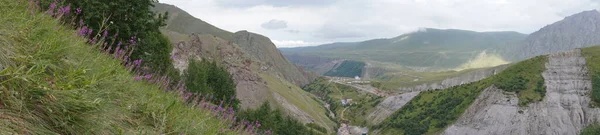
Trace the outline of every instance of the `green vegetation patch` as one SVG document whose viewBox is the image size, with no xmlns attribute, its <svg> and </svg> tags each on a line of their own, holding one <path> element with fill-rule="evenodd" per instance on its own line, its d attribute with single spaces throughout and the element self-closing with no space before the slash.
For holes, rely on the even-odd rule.
<svg viewBox="0 0 600 135">
<path fill-rule="evenodd" d="M 383 129 L 383 133 L 390 134 L 401 134 L 416 135 L 438 133 L 458 119 L 463 113 L 474 101 L 483 90 L 493 85 L 506 91 L 518 93 L 519 101 L 519 105 L 524 106 L 534 101 L 538 101 L 542 100 L 545 94 L 544 82 L 541 74 L 545 69 L 544 65 L 547 60 L 547 56 L 539 56 L 513 65 L 496 76 L 476 82 L 464 85 L 452 87 L 447 89 L 422 92 L 399 110 L 386 119 L 385 121 L 378 125 L 374 126 L 375 129 Z"/>
<path fill-rule="evenodd" d="M 326 76 L 331 76 L 346 77 L 350 77 L 361 76 L 363 69 L 366 64 L 363 62 L 357 61 L 345 60 L 341 65 L 336 68 L 329 71 L 324 74 Z"/>
<path fill-rule="evenodd" d="M 547 56 L 539 56 L 528 60 L 520 62 L 511 66 L 506 69 L 501 73 L 493 77 L 493 84 L 497 87 L 506 91 L 511 92 L 515 92 L 518 94 L 519 102 L 519 106 L 525 106 L 530 103 L 536 101 L 540 101 L 544 98 L 546 91 L 545 92 L 544 80 L 541 74 L 545 69 L 545 64 L 547 61 Z"/>
<path fill-rule="evenodd" d="M 238 117 L 245 120 L 249 121 L 251 123 L 256 122 L 260 122 L 260 127 L 258 127 L 261 133 L 265 132 L 270 133 L 281 135 L 316 135 L 320 133 L 327 134 L 327 129 L 324 128 L 312 123 L 307 124 L 306 126 L 299 121 L 291 117 L 287 117 L 278 109 L 272 109 L 268 102 L 264 102 L 261 106 L 256 109 L 251 109 L 245 110 L 239 113 L 238 112 Z"/>
<path fill-rule="evenodd" d="M 600 124 L 596 123 L 589 125 L 584 128 L 580 134 L 581 135 L 596 135 L 600 134 Z"/>
<path fill-rule="evenodd" d="M 491 79 L 484 80 L 466 85 L 458 86 L 442 90 L 430 91 L 422 92 L 408 103 L 375 128 L 394 129 L 397 130 L 384 130 L 384 133 L 389 134 L 396 134 L 419 135 L 427 133 L 434 133 L 443 130 L 448 125 L 453 123 L 471 104 L 483 90 L 491 85 Z"/>
<path fill-rule="evenodd" d="M 591 98 L 593 102 L 593 106 L 597 106 L 600 105 L 600 46 L 594 46 L 596 47 L 591 47 L 582 49 L 582 53 L 585 57 L 587 62 L 586 62 L 592 82 L 592 87 Z"/>
</svg>

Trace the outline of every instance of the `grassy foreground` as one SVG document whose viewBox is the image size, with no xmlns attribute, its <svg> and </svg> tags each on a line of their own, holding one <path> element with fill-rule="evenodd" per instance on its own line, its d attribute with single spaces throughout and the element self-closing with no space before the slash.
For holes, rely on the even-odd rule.
<svg viewBox="0 0 600 135">
<path fill-rule="evenodd" d="M 145 82 L 133 81 L 133 75 L 117 61 L 87 45 L 83 38 L 76 36 L 76 32 L 60 24 L 58 20 L 42 13 L 38 13 L 28 8 L 24 1 L 16 0 L 0 0 L 0 29 L 0 64 L 4 68 L 0 72 L 0 134 L 173 134 L 232 134 L 230 133 L 221 133 L 221 129 L 227 129 L 229 124 L 217 119 L 208 111 L 188 106 L 175 94 L 162 91 L 158 87 Z"/>
</svg>

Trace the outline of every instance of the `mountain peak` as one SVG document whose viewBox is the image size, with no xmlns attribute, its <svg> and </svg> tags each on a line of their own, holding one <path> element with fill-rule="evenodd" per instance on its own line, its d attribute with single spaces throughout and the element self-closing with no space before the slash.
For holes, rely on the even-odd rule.
<svg viewBox="0 0 600 135">
<path fill-rule="evenodd" d="M 529 58 L 535 56 L 565 51 L 576 48 L 581 48 L 600 44 L 600 13 L 596 10 L 589 10 L 566 17 L 562 20 L 546 26 L 533 33 L 524 41 L 526 44 L 517 50 L 518 54 L 512 56 L 517 56 L 519 60 Z"/>
<path fill-rule="evenodd" d="M 594 9 L 594 10 L 585 11 L 569 16 L 565 17 L 565 20 L 575 19 L 579 19 L 582 18 L 580 19 L 591 18 L 600 18 L 600 12 L 598 12 L 598 11 Z"/>
</svg>

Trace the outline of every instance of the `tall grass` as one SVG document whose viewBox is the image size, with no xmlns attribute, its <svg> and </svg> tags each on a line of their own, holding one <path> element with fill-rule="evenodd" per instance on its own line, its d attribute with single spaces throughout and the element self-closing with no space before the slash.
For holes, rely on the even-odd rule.
<svg viewBox="0 0 600 135">
<path fill-rule="evenodd" d="M 151 84 L 158 82 L 164 82 L 169 79 L 157 77 L 146 77 L 147 81 L 135 81 L 140 77 L 131 72 L 131 62 L 125 61 L 124 57 L 116 57 L 112 55 L 106 55 L 112 51 L 98 52 L 99 45 L 95 38 L 88 39 L 82 38 L 78 32 L 64 25 L 56 15 L 49 15 L 39 10 L 34 1 L 12 0 L 1 0 L 0 11 L 0 52 L 0 63 L 4 68 L 0 73 L 0 134 L 236 134 L 236 132 L 252 130 L 244 127 L 249 125 L 235 124 L 236 120 L 232 118 L 226 118 L 222 107 L 209 104 L 200 104 L 208 98 L 190 98 L 190 95 L 179 91 L 164 91 L 165 86 Z M 89 43 L 97 45 L 92 47 Z"/>
</svg>

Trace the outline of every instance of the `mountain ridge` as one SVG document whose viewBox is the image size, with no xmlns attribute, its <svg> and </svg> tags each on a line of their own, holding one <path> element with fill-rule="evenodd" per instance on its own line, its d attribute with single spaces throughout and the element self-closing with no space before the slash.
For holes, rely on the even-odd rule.
<svg viewBox="0 0 600 135">
<path fill-rule="evenodd" d="M 577 48 L 581 48 L 600 44 L 600 13 L 596 10 L 588 10 L 590 11 L 585 11 L 566 17 L 562 20 L 543 27 L 539 30 L 531 34 L 521 43 L 511 47 L 508 50 L 505 54 L 505 57 L 515 61 L 521 60 L 535 56 L 566 51 Z"/>
</svg>

